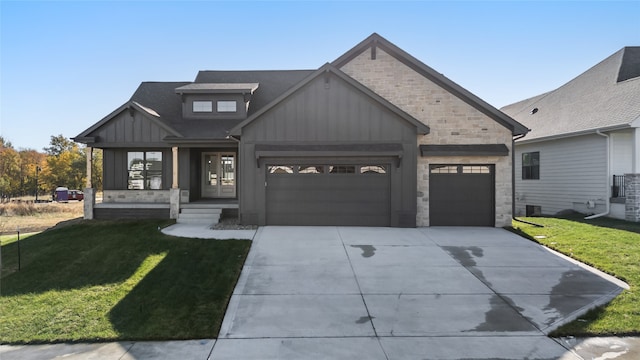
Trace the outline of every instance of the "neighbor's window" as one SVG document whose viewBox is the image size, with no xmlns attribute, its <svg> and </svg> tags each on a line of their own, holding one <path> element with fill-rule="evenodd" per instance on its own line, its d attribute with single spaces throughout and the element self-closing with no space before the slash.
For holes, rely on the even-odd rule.
<svg viewBox="0 0 640 360">
<path fill-rule="evenodd" d="M 522 154 L 522 180 L 531 179 L 540 179 L 540 156 L 539 152 L 530 152 Z"/>
<path fill-rule="evenodd" d="M 212 112 L 212 101 L 193 101 L 193 111 L 194 113 L 199 112 Z"/>
<path fill-rule="evenodd" d="M 128 166 L 128 189 L 132 190 L 141 189 L 146 189 L 157 190 L 162 189 L 162 152 L 158 151 L 150 151 L 146 152 L 127 152 Z"/>
<path fill-rule="evenodd" d="M 237 102 L 235 101 L 217 101 L 217 112 L 236 112 L 237 110 Z"/>
</svg>

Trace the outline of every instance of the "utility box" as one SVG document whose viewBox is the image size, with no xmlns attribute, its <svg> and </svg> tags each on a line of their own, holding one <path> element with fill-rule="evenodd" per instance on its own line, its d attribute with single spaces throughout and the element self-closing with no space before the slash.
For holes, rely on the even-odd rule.
<svg viewBox="0 0 640 360">
<path fill-rule="evenodd" d="M 56 201 L 59 202 L 68 202 L 69 198 L 68 199 L 69 193 L 68 188 L 64 187 L 59 187 L 55 189 Z"/>
</svg>

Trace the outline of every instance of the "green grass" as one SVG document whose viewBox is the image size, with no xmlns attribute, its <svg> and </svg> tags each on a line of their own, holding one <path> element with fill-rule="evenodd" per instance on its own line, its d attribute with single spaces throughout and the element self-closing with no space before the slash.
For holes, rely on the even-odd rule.
<svg viewBox="0 0 640 360">
<path fill-rule="evenodd" d="M 37 234 L 21 240 L 21 268 L 18 272 L 17 245 L 15 239 L 2 238 L 2 270 L 0 288 L 0 343 L 21 343 L 132 340 L 152 340 L 216 338 L 225 310 L 250 246 L 250 241 L 242 240 L 219 241 L 170 237 L 161 233 L 157 228 L 168 223 L 159 221 L 117 222 L 91 221 Z"/>
<path fill-rule="evenodd" d="M 525 220 L 545 226 L 538 227 L 514 221 L 512 226 L 537 242 L 563 253 L 621 279 L 630 284 L 630 290 L 625 290 L 609 304 L 591 311 L 581 318 L 558 329 L 551 335 L 558 336 L 572 335 L 577 336 L 623 335 L 640 335 L 640 295 L 638 287 L 640 286 L 640 224 L 605 218 L 585 220 L 579 215 L 573 215 L 562 218 L 522 218 Z"/>
</svg>

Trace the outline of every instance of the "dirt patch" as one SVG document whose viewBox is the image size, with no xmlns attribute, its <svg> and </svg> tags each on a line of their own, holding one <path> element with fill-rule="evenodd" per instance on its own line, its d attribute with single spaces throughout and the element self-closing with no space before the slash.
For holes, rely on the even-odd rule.
<svg viewBox="0 0 640 360">
<path fill-rule="evenodd" d="M 65 203 L 27 203 L 17 204 L 13 203 L 5 204 L 0 204 L 0 235 L 16 234 L 18 227 L 21 232 L 39 232 L 55 226 L 67 224 L 69 220 L 79 221 L 83 215 L 83 202 L 74 202 Z"/>
</svg>

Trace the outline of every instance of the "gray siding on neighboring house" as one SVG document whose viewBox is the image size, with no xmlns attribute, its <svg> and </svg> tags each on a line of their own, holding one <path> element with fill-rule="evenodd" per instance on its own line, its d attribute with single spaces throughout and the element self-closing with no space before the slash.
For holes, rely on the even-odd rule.
<svg viewBox="0 0 640 360">
<path fill-rule="evenodd" d="M 606 138 L 595 134 L 583 136 L 517 145 L 515 159 L 516 216 L 525 216 L 525 205 L 541 206 L 542 214 L 551 215 L 563 210 L 572 209 L 592 213 L 599 213 L 605 210 L 605 202 L 608 195 L 604 188 L 607 184 Z M 522 153 L 540 151 L 540 180 L 522 180 Z M 595 200 L 596 208 L 586 209 L 586 203 L 590 200 Z"/>
<path fill-rule="evenodd" d="M 240 212 L 244 223 L 266 224 L 266 206 L 265 201 L 266 165 L 271 164 L 285 165 L 287 161 L 304 165 L 321 164 L 356 164 L 386 161 L 394 165 L 390 167 L 391 177 L 391 226 L 415 226 L 416 161 L 417 157 L 416 127 L 392 112 L 386 107 L 359 91 L 343 80 L 332 74 L 326 74 L 313 80 L 242 129 L 239 163 L 239 187 L 243 192 L 240 198 Z M 279 157 L 257 159 L 255 144 L 300 144 L 327 145 L 398 144 L 402 157 L 376 154 L 358 153 L 338 150 L 330 154 L 324 153 L 321 157 L 310 154 L 284 153 Z"/>
<path fill-rule="evenodd" d="M 634 169 L 633 168 L 633 140 L 634 138 L 633 129 L 628 129 L 630 130 L 619 131 L 611 133 L 611 152 L 610 156 L 611 166 L 611 175 L 623 175 L 627 173 L 633 173 Z"/>
<path fill-rule="evenodd" d="M 161 149 L 153 148 L 143 149 L 103 149 L 103 186 L 104 190 L 127 190 L 128 186 L 128 167 L 127 152 L 132 151 L 162 151 L 163 160 L 162 179 L 162 189 L 170 189 L 172 184 L 172 153 L 170 149 Z"/>
</svg>

